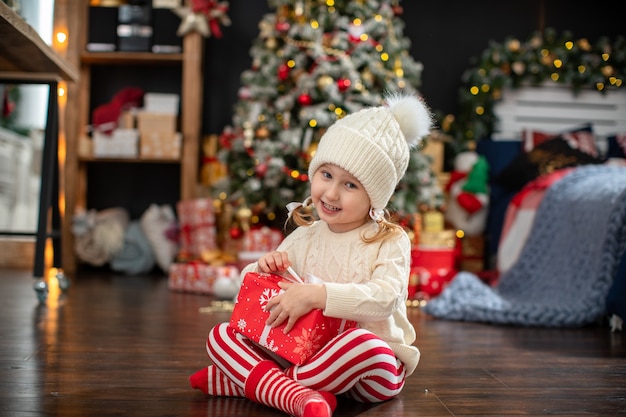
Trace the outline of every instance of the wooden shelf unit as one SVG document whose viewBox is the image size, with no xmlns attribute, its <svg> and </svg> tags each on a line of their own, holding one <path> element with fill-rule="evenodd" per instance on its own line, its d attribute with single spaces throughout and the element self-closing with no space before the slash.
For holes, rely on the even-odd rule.
<svg viewBox="0 0 626 417">
<path fill-rule="evenodd" d="M 183 53 L 165 54 L 157 54 L 149 52 L 90 52 L 86 50 L 88 27 L 88 2 L 81 0 L 65 0 L 62 13 L 68 24 L 70 37 L 78 37 L 70 47 L 78 48 L 78 53 L 73 54 L 80 69 L 80 80 L 74 92 L 70 91 L 68 98 L 66 123 L 72 127 L 67 137 L 67 150 L 64 174 L 65 184 L 65 220 L 63 224 L 63 268 L 70 273 L 76 270 L 77 262 L 74 249 L 74 241 L 71 229 L 71 223 L 77 207 L 89 208 L 86 203 L 87 189 L 87 166 L 101 162 L 127 164 L 180 163 L 180 199 L 186 199 L 195 197 L 198 180 L 198 165 L 199 145 L 202 128 L 201 122 L 203 78 L 202 70 L 203 64 L 204 38 L 198 32 L 190 32 L 183 37 Z M 180 117 L 180 128 L 183 140 L 180 160 L 131 158 L 94 158 L 79 154 L 79 146 L 81 138 L 90 122 L 90 96 L 92 80 L 91 74 L 93 67 L 102 66 L 149 66 L 155 70 L 169 66 L 181 66 L 180 95 L 181 110 Z"/>
</svg>

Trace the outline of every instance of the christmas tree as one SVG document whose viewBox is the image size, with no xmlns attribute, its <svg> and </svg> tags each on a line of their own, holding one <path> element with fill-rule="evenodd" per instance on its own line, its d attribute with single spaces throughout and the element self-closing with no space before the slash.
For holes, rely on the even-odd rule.
<svg viewBox="0 0 626 417">
<path fill-rule="evenodd" d="M 308 165 L 325 130 L 338 119 L 365 107 L 381 105 L 385 91 L 406 91 L 417 94 L 421 79 L 422 65 L 409 55 L 409 40 L 402 35 L 404 24 L 400 18 L 402 11 L 398 0 L 269 0 L 269 6 L 277 11 L 265 15 L 259 25 L 260 31 L 251 48 L 252 68 L 243 72 L 232 126 L 227 126 L 220 136 L 219 159 L 228 167 L 228 175 L 213 187 L 217 196 L 254 223 L 280 226 L 286 217 L 285 203 L 302 200 L 308 195 Z M 401 218 L 408 220 L 420 207 L 439 208 L 443 203 L 443 195 L 430 166 L 430 159 L 416 148 L 412 154 L 407 172 L 389 206 Z"/>
</svg>

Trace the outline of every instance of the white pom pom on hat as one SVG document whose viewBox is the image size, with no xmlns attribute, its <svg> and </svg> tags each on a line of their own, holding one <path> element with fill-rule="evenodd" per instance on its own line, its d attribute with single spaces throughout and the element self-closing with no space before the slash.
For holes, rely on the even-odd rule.
<svg viewBox="0 0 626 417">
<path fill-rule="evenodd" d="M 322 137 L 309 167 L 309 177 L 313 178 L 314 174 L 321 165 L 328 163 L 334 164 L 346 170 L 359 180 L 368 194 L 373 209 L 385 209 L 398 183 L 405 173 L 409 162 L 410 147 L 416 146 L 422 138 L 429 133 L 433 122 L 431 113 L 422 100 L 413 95 L 393 93 L 385 97 L 385 106 L 362 109 L 335 122 Z"/>
</svg>

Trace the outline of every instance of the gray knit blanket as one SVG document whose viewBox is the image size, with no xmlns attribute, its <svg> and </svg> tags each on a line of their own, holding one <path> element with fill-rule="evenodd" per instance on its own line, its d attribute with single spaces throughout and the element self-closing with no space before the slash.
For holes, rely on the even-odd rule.
<svg viewBox="0 0 626 417">
<path fill-rule="evenodd" d="M 501 276 L 497 285 L 493 287 L 488 286 L 475 275 L 467 272 L 459 272 L 441 294 L 426 305 L 425 312 L 441 319 L 472 321 L 525 326 L 574 327 L 591 323 L 603 317 L 606 309 L 605 300 L 616 273 L 621 256 L 626 248 L 626 168 L 600 165 L 578 167 L 548 189 L 537 211 L 534 223 L 517 263 Z"/>
</svg>

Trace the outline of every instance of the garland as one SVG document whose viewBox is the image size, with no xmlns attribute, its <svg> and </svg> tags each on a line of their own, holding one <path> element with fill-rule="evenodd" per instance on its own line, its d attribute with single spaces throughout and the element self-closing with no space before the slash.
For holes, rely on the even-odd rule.
<svg viewBox="0 0 626 417">
<path fill-rule="evenodd" d="M 459 151 L 470 147 L 474 141 L 489 137 L 493 131 L 496 118 L 493 112 L 494 105 L 501 97 L 503 88 L 517 88 L 522 85 L 538 85 L 549 81 L 571 86 L 575 95 L 581 88 L 591 88 L 601 93 L 611 89 L 623 88 L 626 75 L 626 41 L 621 35 L 613 42 L 604 36 L 594 46 L 586 39 L 572 40 L 571 34 L 566 31 L 558 37 L 554 29 L 547 29 L 544 33 L 536 32 L 525 43 L 510 37 L 503 43 L 492 42 L 479 58 L 474 58 L 478 65 L 466 71 L 462 77 L 464 85 L 459 92 L 459 113 L 457 117 L 448 114 L 440 120 L 441 129 L 454 138 Z"/>
</svg>

